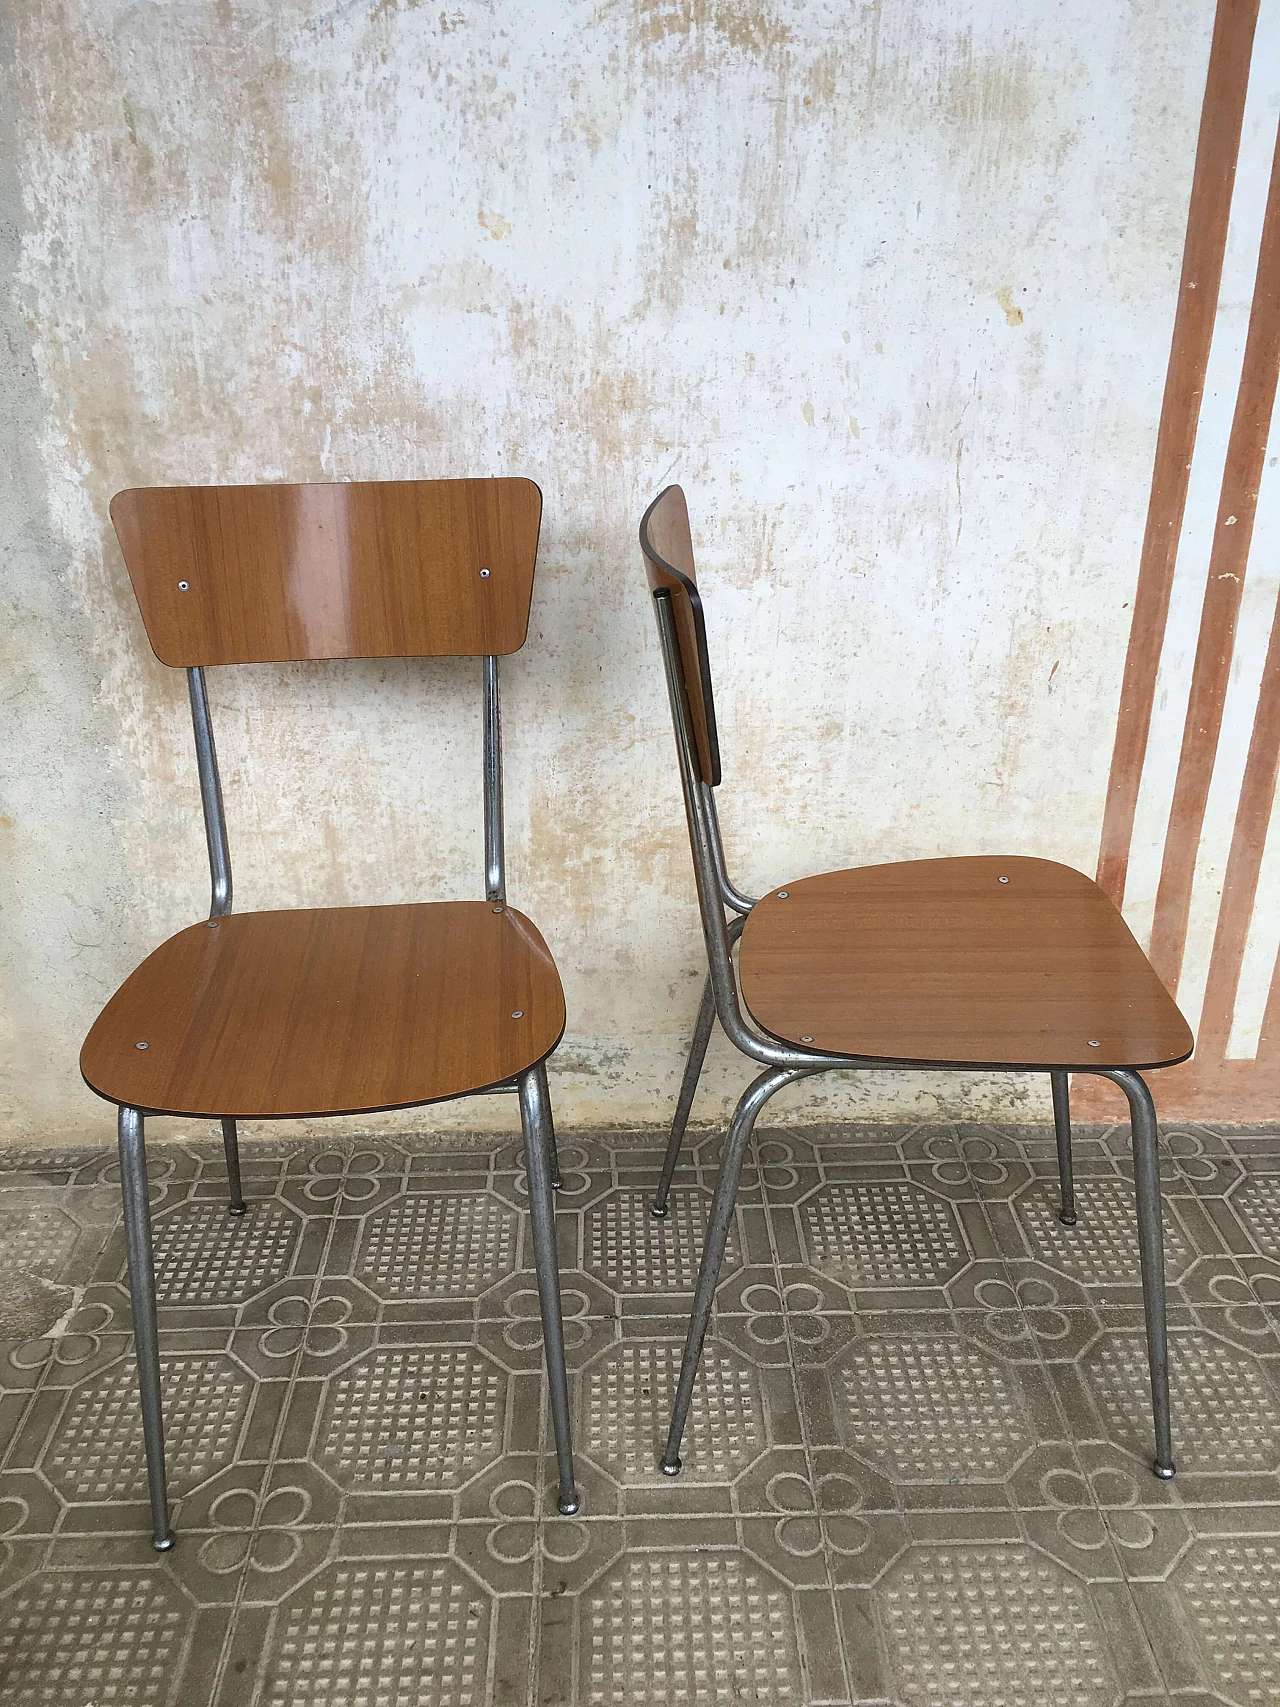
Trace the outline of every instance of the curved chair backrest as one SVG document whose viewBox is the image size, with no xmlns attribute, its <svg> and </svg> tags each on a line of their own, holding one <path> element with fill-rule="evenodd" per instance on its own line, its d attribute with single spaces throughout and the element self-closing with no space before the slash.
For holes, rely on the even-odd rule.
<svg viewBox="0 0 1280 1707">
<path fill-rule="evenodd" d="M 702 781 L 712 787 L 720 785 L 722 775 L 703 607 L 697 587 L 687 506 L 683 491 L 677 484 L 667 487 L 648 508 L 640 524 L 639 537 L 651 591 L 670 596 Z"/>
<path fill-rule="evenodd" d="M 109 508 L 151 645 L 162 663 L 187 667 L 279 661 L 414 656 L 498 656 L 519 650 L 526 638 L 542 506 L 540 489 L 527 478 L 495 478 L 291 485 L 131 489 L 116 494 Z"/>
</svg>

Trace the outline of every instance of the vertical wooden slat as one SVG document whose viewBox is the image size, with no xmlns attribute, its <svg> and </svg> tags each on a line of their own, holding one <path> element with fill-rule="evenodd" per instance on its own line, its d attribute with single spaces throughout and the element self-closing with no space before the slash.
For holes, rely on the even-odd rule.
<svg viewBox="0 0 1280 1707">
<path fill-rule="evenodd" d="M 1136 808 L 1204 384 L 1216 313 L 1259 0 L 1218 0 L 1190 201 L 1177 311 L 1157 441 L 1156 454 L 1101 837 L 1097 880 L 1119 906 L 1123 899 Z"/>
<path fill-rule="evenodd" d="M 1280 955 L 1273 969 L 1268 998 L 1260 1031 L 1257 1059 L 1253 1067 L 1259 1085 L 1267 1087 L 1269 1094 L 1265 1117 L 1273 1119 L 1280 1104 Z"/>
<path fill-rule="evenodd" d="M 1237 810 L 1215 934 L 1199 1032 L 1199 1048 L 1204 1055 L 1224 1058 L 1232 1027 L 1236 999 L 1280 767 L 1280 605 L 1273 622 Z"/>
<path fill-rule="evenodd" d="M 1280 369 L 1280 135 L 1273 162 L 1239 390 L 1230 435 L 1182 743 L 1154 915 L 1150 954 L 1154 967 L 1169 988 L 1175 988 L 1181 972 L 1197 857 L 1218 747 L 1258 495 Z"/>
</svg>

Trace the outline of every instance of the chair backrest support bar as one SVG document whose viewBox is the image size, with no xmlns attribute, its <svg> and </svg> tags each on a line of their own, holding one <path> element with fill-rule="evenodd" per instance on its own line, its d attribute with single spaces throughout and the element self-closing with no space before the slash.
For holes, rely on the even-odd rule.
<svg viewBox="0 0 1280 1707">
<path fill-rule="evenodd" d="M 745 919 L 756 904 L 756 900 L 746 895 L 736 887 L 728 873 L 719 823 L 714 790 L 705 781 L 700 784 L 707 824 L 711 852 L 722 902 Z"/>
<path fill-rule="evenodd" d="M 484 812 L 486 900 L 505 904 L 506 897 L 499 663 L 498 656 L 487 656 L 483 664 Z"/>
<path fill-rule="evenodd" d="M 727 1036 L 745 1054 L 769 1067 L 849 1067 L 857 1064 L 853 1058 L 793 1049 L 761 1036 L 748 1025 L 740 1008 L 731 952 L 735 933 L 725 920 L 723 892 L 712 843 L 718 840 L 707 817 L 706 798 L 711 791 L 703 782 L 693 731 L 686 682 L 670 592 L 662 587 L 653 592 L 673 722 L 711 980 L 718 1017 Z"/>
<path fill-rule="evenodd" d="M 232 875 L 221 785 L 203 669 L 193 665 L 187 672 L 203 814 L 210 870 L 211 890 L 210 919 L 225 916 L 232 911 Z"/>
<path fill-rule="evenodd" d="M 221 783 L 203 667 L 191 666 L 187 672 L 211 885 L 210 919 L 224 917 L 232 911 L 232 873 Z M 499 661 L 495 655 L 483 659 L 483 741 L 485 888 L 486 900 L 506 904 Z"/>
</svg>

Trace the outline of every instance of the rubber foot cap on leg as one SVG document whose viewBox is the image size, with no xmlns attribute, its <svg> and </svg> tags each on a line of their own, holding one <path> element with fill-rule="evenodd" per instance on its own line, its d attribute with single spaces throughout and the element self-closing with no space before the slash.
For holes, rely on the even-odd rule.
<svg viewBox="0 0 1280 1707">
<path fill-rule="evenodd" d="M 560 1514 L 566 1516 L 572 1516 L 578 1512 L 581 1502 L 578 1490 L 574 1488 L 566 1495 L 562 1493 L 557 1499 L 557 1508 Z"/>
<path fill-rule="evenodd" d="M 558 1175 L 554 1175 L 551 1180 L 552 1189 L 559 1190 L 563 1188 L 563 1178 Z"/>
<path fill-rule="evenodd" d="M 663 1460 L 660 1466 L 662 1473 L 669 1477 L 674 1477 L 678 1475 L 682 1468 L 682 1460 L 678 1457 L 672 1461 Z"/>
<path fill-rule="evenodd" d="M 650 1217 L 655 1220 L 663 1220 L 667 1217 L 668 1211 L 666 1206 L 655 1203 L 650 1206 Z"/>
<path fill-rule="evenodd" d="M 228 1209 L 228 1215 L 238 1218 L 247 1215 L 247 1205 L 243 1203 L 239 1205 L 230 1205 Z"/>
<path fill-rule="evenodd" d="M 171 1534 L 163 1539 L 153 1539 L 152 1545 L 155 1551 L 162 1553 L 172 1550 L 175 1544 L 175 1536 Z"/>
<path fill-rule="evenodd" d="M 1074 1210 L 1067 1212 L 1060 1212 L 1059 1217 L 1060 1222 L 1065 1226 L 1072 1227 L 1077 1225 L 1078 1216 Z"/>
<path fill-rule="evenodd" d="M 1172 1479 L 1175 1475 L 1176 1467 L 1172 1462 L 1167 1465 L 1162 1465 L 1157 1461 L 1153 1466 L 1154 1475 L 1163 1480 L 1167 1480 Z"/>
</svg>

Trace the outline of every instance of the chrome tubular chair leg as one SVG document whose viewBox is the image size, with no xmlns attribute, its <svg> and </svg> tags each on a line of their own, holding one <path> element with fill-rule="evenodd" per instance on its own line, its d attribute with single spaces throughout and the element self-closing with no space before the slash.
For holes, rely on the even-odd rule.
<svg viewBox="0 0 1280 1707">
<path fill-rule="evenodd" d="M 535 1070 L 539 1077 L 539 1090 L 545 1115 L 551 1186 L 558 1191 L 563 1185 L 563 1179 L 559 1163 L 546 1067 L 543 1061 Z"/>
<path fill-rule="evenodd" d="M 136 1109 L 121 1105 L 118 1117 L 118 1136 L 124 1218 L 145 1446 L 153 1528 L 153 1547 L 158 1551 L 167 1551 L 175 1544 L 169 1521 L 165 1467 L 156 1299 L 145 1154 L 143 1113 Z"/>
<path fill-rule="evenodd" d="M 535 1260 L 559 1479 L 558 1510 L 566 1516 L 578 1511 L 580 1501 L 574 1478 L 570 1424 L 549 1149 L 551 1126 L 545 1071 L 534 1067 L 519 1076 L 519 1092 L 527 1171 Z"/>
<path fill-rule="evenodd" d="M 1053 1106 L 1061 1196 L 1059 1218 L 1062 1225 L 1073 1226 L 1077 1224 L 1072 1165 L 1069 1093 L 1069 1078 L 1066 1072 L 1053 1071 L 1051 1076 Z"/>
<path fill-rule="evenodd" d="M 651 1217 L 660 1220 L 665 1218 L 671 1185 L 704 1061 L 715 1017 L 715 1003 L 712 983 L 709 976 L 705 984 L 664 1159 L 659 1186 L 650 1209 Z"/>
<path fill-rule="evenodd" d="M 1117 1070 L 1107 1075 L 1123 1088 L 1129 1101 L 1134 1162 L 1139 1244 L 1156 1447 L 1153 1472 L 1162 1479 L 1172 1478 L 1176 1472 L 1172 1454 L 1162 1217 L 1157 1140 L 1157 1119 L 1149 1089 L 1137 1072 Z"/>
<path fill-rule="evenodd" d="M 239 1158 L 237 1124 L 234 1118 L 224 1117 L 221 1121 L 229 1194 L 229 1214 L 238 1217 L 246 1214 L 246 1206 L 242 1189 Z"/>
<path fill-rule="evenodd" d="M 731 1122 L 719 1170 L 667 1441 L 660 1466 L 663 1473 L 674 1477 L 682 1469 L 679 1448 L 686 1421 L 738 1190 L 746 1145 L 760 1111 L 775 1092 L 813 1071 L 774 1067 L 758 1076 L 739 1100 Z"/>
</svg>

